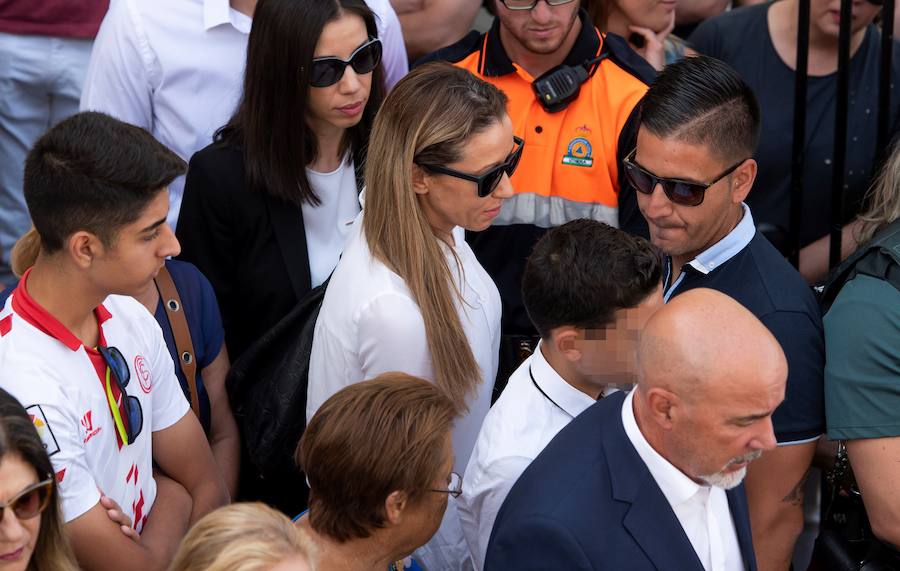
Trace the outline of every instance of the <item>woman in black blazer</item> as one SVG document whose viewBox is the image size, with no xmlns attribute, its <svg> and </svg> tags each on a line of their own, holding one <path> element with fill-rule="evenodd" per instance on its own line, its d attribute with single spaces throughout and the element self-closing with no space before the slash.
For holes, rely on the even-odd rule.
<svg viewBox="0 0 900 571">
<path fill-rule="evenodd" d="M 316 0 L 261 0 L 257 6 L 248 45 L 243 97 L 232 119 L 214 136 L 214 142 L 191 158 L 177 230 L 182 249 L 181 258 L 194 263 L 209 278 L 220 302 L 228 351 L 233 361 L 286 314 L 313 287 L 324 280 L 337 262 L 347 224 L 359 211 L 359 180 L 368 134 L 381 99 L 380 46 L 374 16 L 363 0 L 320 1 Z"/>
</svg>

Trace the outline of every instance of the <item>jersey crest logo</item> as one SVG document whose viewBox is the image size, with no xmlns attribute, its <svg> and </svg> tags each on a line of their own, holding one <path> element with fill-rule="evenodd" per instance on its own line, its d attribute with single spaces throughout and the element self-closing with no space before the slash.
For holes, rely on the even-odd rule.
<svg viewBox="0 0 900 571">
<path fill-rule="evenodd" d="M 134 360 L 134 369 L 138 378 L 141 388 L 145 394 L 149 394 L 152 389 L 152 380 L 151 373 L 146 361 L 142 355 L 137 355 Z"/>
<path fill-rule="evenodd" d="M 36 430 L 42 441 L 45 450 L 49 456 L 52 456 L 60 451 L 59 446 L 51 427 L 40 405 L 33 405 L 26 408 L 30 418 Z"/>
<path fill-rule="evenodd" d="M 562 163 L 568 165 L 582 167 L 591 167 L 593 163 L 592 152 L 592 147 L 589 141 L 582 137 L 577 137 L 570 142 L 567 148 L 567 154 L 562 158 Z"/>
<path fill-rule="evenodd" d="M 101 431 L 102 427 L 94 428 L 92 422 L 92 411 L 90 410 L 85 413 L 80 422 L 84 430 L 85 434 L 83 439 L 83 443 L 85 444 Z"/>
</svg>

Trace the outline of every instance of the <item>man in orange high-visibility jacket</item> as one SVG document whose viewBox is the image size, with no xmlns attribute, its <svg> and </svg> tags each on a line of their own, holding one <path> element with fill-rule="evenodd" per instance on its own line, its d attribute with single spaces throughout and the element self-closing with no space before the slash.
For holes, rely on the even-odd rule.
<svg viewBox="0 0 900 571">
<path fill-rule="evenodd" d="M 508 110 L 517 136 L 525 141 L 523 156 L 512 179 L 515 195 L 504 202 L 501 213 L 487 231 L 466 236 L 481 263 L 496 282 L 503 301 L 503 317 L 499 387 L 534 346 L 537 338 L 521 300 L 521 280 L 525 262 L 536 241 L 550 228 L 578 218 L 591 218 L 647 237 L 646 224 L 636 206 L 635 194 L 622 175 L 622 161 L 635 146 L 638 104 L 655 72 L 616 35 L 604 36 L 591 24 L 579 0 L 495 0 L 496 16 L 492 28 L 484 34 L 473 32 L 457 43 L 432 54 L 422 61 L 446 60 L 501 88 L 509 98 Z M 549 113 L 535 97 L 531 82 L 559 64 L 577 66 L 599 57 L 603 59 L 589 67 L 590 77 L 581 86 L 577 98 L 562 111 Z M 598 264 L 603 262 L 602 253 L 598 253 Z"/>
</svg>

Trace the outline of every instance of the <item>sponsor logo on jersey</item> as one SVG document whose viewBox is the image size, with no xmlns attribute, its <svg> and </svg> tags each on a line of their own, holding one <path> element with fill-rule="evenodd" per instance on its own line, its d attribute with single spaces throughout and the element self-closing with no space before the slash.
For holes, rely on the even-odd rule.
<svg viewBox="0 0 900 571">
<path fill-rule="evenodd" d="M 146 394 L 150 394 L 152 387 L 152 378 L 151 373 L 146 361 L 142 355 L 137 355 L 134 360 L 134 369 L 138 378 L 141 388 Z"/>
<path fill-rule="evenodd" d="M 88 410 L 83 416 L 81 420 L 81 424 L 84 430 L 83 444 L 85 444 L 101 431 L 101 427 L 94 428 L 92 422 L 92 411 Z"/>
</svg>

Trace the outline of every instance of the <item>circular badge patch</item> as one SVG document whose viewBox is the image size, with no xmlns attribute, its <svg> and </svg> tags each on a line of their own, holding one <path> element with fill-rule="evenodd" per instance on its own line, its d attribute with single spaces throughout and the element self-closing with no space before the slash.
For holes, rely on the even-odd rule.
<svg viewBox="0 0 900 571">
<path fill-rule="evenodd" d="M 152 380 L 150 372 L 145 359 L 140 354 L 134 358 L 134 369 L 138 378 L 141 388 L 145 393 L 150 394 L 152 387 Z"/>
</svg>

